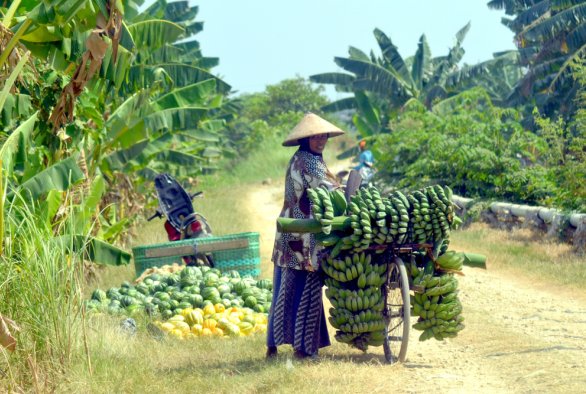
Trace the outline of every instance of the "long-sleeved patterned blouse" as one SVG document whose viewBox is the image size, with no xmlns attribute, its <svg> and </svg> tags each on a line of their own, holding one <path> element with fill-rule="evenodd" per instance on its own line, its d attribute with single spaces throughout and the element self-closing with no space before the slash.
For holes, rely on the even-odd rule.
<svg viewBox="0 0 586 394">
<path fill-rule="evenodd" d="M 307 188 L 315 188 L 323 185 L 331 189 L 339 186 L 323 160 L 322 156 L 300 149 L 295 153 L 291 159 L 286 173 L 284 202 L 280 217 L 303 219 L 311 218 L 313 215 L 310 208 L 310 201 L 307 194 Z M 318 262 L 316 257 L 319 247 L 316 243 L 314 234 L 307 233 L 281 233 L 277 231 L 276 235 L 272 260 L 277 266 L 310 271 L 318 271 Z"/>
</svg>

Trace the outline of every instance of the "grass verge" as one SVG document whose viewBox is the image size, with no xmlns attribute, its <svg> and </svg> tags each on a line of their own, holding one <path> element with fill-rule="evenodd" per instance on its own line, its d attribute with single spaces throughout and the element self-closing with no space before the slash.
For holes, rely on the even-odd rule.
<svg viewBox="0 0 586 394">
<path fill-rule="evenodd" d="M 482 253 L 488 257 L 487 263 L 488 269 L 502 271 L 514 276 L 523 281 L 530 281 L 534 285 L 539 285 L 544 287 L 561 286 L 572 292 L 582 292 L 586 285 L 586 262 L 584 257 L 573 253 L 571 245 L 549 240 L 529 229 L 517 229 L 513 231 L 498 230 L 481 223 L 476 223 L 462 231 L 456 231 L 452 233 L 451 249 Z"/>
</svg>

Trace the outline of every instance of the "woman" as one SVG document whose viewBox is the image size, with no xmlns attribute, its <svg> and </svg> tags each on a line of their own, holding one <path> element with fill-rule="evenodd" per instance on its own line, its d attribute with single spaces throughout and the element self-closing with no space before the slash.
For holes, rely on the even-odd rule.
<svg viewBox="0 0 586 394">
<path fill-rule="evenodd" d="M 274 263 L 273 296 L 268 325 L 267 340 L 267 358 L 277 355 L 277 346 L 283 344 L 292 344 L 297 358 L 316 357 L 319 348 L 330 345 L 322 299 L 322 283 L 318 269 L 317 253 L 318 248 L 313 234 L 281 233 L 277 232 L 272 259 Z M 343 134 L 342 130 L 316 115 L 308 112 L 283 142 L 283 146 L 300 146 L 297 151 L 290 160 L 286 174 L 284 203 L 280 216 L 300 219 L 312 217 L 307 189 L 323 186 L 332 189 L 340 186 L 335 178 L 328 170 L 323 160 L 322 153 L 329 138 Z"/>
</svg>

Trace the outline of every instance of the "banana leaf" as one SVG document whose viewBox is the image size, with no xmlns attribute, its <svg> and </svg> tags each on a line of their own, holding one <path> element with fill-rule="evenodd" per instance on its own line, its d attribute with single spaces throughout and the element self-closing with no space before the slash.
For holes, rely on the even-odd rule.
<svg viewBox="0 0 586 394">
<path fill-rule="evenodd" d="M 194 107 L 185 107 L 181 108 L 172 108 L 159 111 L 152 114 L 143 119 L 146 130 L 153 132 L 161 130 L 184 130 L 190 128 L 199 123 L 202 118 L 207 115 L 208 109 L 206 108 Z"/>
<path fill-rule="evenodd" d="M 0 158 L 4 171 L 6 171 L 6 175 L 10 175 L 12 173 L 14 165 L 14 157 L 19 152 L 22 141 L 27 141 L 33 130 L 37 120 L 37 112 L 36 112 L 31 116 L 11 133 L 0 149 Z"/>
<path fill-rule="evenodd" d="M 215 147 L 209 146 L 204 149 L 202 153 L 202 156 L 208 158 L 215 158 L 220 156 L 222 152 L 222 149 Z"/>
<path fill-rule="evenodd" d="M 22 57 L 5 82 L 3 89 L 0 92 L 0 112 L 2 111 L 7 98 L 10 94 L 10 90 L 12 89 L 12 86 L 27 62 L 29 57 L 28 53 L 24 53 L 26 54 Z"/>
<path fill-rule="evenodd" d="M 27 192 L 33 198 L 38 198 L 51 190 L 56 190 L 63 191 L 68 190 L 71 185 L 84 179 L 84 174 L 78 165 L 75 157 L 69 157 L 47 168 L 24 182 L 20 185 L 19 189 Z"/>
<path fill-rule="evenodd" d="M 333 102 L 322 107 L 321 106 L 321 110 L 325 112 L 336 112 L 346 110 L 356 109 L 357 106 L 354 97 L 346 97 L 348 98 L 341 99 Z"/>
<path fill-rule="evenodd" d="M 357 91 L 355 94 L 355 99 L 359 110 L 363 118 L 368 124 L 370 129 L 374 129 L 377 130 L 381 128 L 381 122 L 378 109 L 373 106 L 368 96 L 364 92 Z"/>
<path fill-rule="evenodd" d="M 176 41 L 186 30 L 177 24 L 167 20 L 159 20 L 151 19 L 128 25 L 127 27 L 135 46 L 139 52 L 147 50 L 150 52 L 158 49 L 167 44 L 170 44 Z"/>
<path fill-rule="evenodd" d="M 316 83 L 331 84 L 347 86 L 352 86 L 353 81 L 356 79 L 355 76 L 349 74 L 333 72 L 318 74 L 310 76 L 309 80 Z"/>
<path fill-rule="evenodd" d="M 162 162 L 184 166 L 197 166 L 202 164 L 206 159 L 196 156 L 173 150 L 170 150 L 159 153 L 157 156 L 158 160 Z"/>
<path fill-rule="evenodd" d="M 586 19 L 586 5 L 582 1 L 581 4 L 572 6 L 572 7 L 557 13 L 546 19 L 540 23 L 536 23 L 528 26 L 525 30 L 519 33 L 519 38 L 529 40 L 536 40 L 543 42 L 544 40 L 553 39 L 562 32 L 566 31 L 570 31 L 574 29 L 579 25 L 585 23 Z"/>
<path fill-rule="evenodd" d="M 214 79 L 208 79 L 210 80 L 203 81 L 174 90 L 160 97 L 153 102 L 153 110 L 159 110 L 193 106 L 199 104 L 203 106 L 212 94 L 214 94 L 216 89 L 216 83 Z"/>
<path fill-rule="evenodd" d="M 411 72 L 412 78 L 418 90 L 422 89 L 424 81 L 426 80 L 426 75 L 431 73 L 431 51 L 427 42 L 425 34 L 423 34 L 420 39 L 418 44 L 418 48 L 415 55 L 413 59 L 412 71 Z"/>
<path fill-rule="evenodd" d="M 24 94 L 13 94 L 7 96 L 4 106 L 0 111 L 0 124 L 4 126 L 4 128 L 12 128 L 13 124 L 20 119 L 30 116 L 33 109 L 31 96 Z"/>
<path fill-rule="evenodd" d="M 76 231 L 85 232 L 89 230 L 93 216 L 98 214 L 98 210 L 99 204 L 106 189 L 106 184 L 104 179 L 101 175 L 97 175 L 91 183 L 88 193 L 85 194 L 80 208 L 80 212 L 75 215 L 76 224 L 75 225 Z"/>
<path fill-rule="evenodd" d="M 383 32 L 377 28 L 374 31 L 375 37 L 381 49 L 384 58 L 387 64 L 398 73 L 403 81 L 410 85 L 414 85 L 413 79 L 405 62 L 401 55 L 399 54 L 398 49 L 392 42 L 390 38 Z"/>
<path fill-rule="evenodd" d="M 54 242 L 60 247 L 70 251 L 70 253 L 82 253 L 85 259 L 89 260 L 97 264 L 120 266 L 121 265 L 129 265 L 132 255 L 126 251 L 104 241 L 93 237 L 76 234 L 74 235 L 65 235 L 54 238 Z"/>
<path fill-rule="evenodd" d="M 205 70 L 191 65 L 176 63 L 166 63 L 154 65 L 135 65 L 130 68 L 128 76 L 128 84 L 130 87 L 143 88 L 151 86 L 154 80 L 153 69 L 162 68 L 167 73 L 174 82 L 174 86 L 179 87 L 187 86 L 199 82 L 210 79 L 215 79 L 217 84 L 218 93 L 227 93 L 231 90 L 231 86 L 222 80 Z"/>
<path fill-rule="evenodd" d="M 103 159 L 103 164 L 107 170 L 112 171 L 122 170 L 127 163 L 141 154 L 150 143 L 151 142 L 145 139 L 127 149 L 121 149 L 114 152 Z"/>
<path fill-rule="evenodd" d="M 361 50 L 355 47 L 351 46 L 350 46 L 348 51 L 351 59 L 362 60 L 367 62 L 371 61 L 368 55 Z"/>
<path fill-rule="evenodd" d="M 211 133 L 217 133 L 221 131 L 225 128 L 226 123 L 224 119 L 212 119 L 201 122 L 200 127 L 201 130 Z"/>
</svg>

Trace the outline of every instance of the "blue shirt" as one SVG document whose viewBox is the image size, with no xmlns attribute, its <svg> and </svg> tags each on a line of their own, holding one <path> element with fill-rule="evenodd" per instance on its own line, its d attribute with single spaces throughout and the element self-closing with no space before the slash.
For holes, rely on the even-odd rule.
<svg viewBox="0 0 586 394">
<path fill-rule="evenodd" d="M 359 164 L 353 169 L 358 170 L 368 166 L 365 165 L 366 162 L 372 163 L 370 164 L 374 163 L 374 157 L 371 151 L 369 150 L 365 150 L 360 153 L 359 158 Z"/>
</svg>

